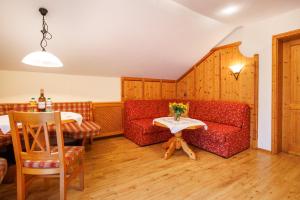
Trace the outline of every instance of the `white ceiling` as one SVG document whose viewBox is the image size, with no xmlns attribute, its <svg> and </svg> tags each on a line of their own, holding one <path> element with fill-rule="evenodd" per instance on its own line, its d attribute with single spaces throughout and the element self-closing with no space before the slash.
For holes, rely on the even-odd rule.
<svg viewBox="0 0 300 200">
<path fill-rule="evenodd" d="M 214 19 L 224 23 L 238 25 L 245 25 L 245 24 L 261 20 L 287 12 L 296 9 L 300 7 L 300 0 L 173 0 L 187 7 L 196 12 Z M 228 15 L 223 14 L 222 10 L 229 7 L 233 7 L 237 8 L 236 14 Z"/>
<path fill-rule="evenodd" d="M 229 2 L 225 0 L 196 0 L 192 1 L 176 0 L 131 0 L 44 0 L 0 0 L 0 69 L 50 72 L 59 73 L 106 76 L 131 76 L 161 78 L 176 79 L 188 69 L 229 33 L 235 26 L 231 23 L 227 23 L 228 19 L 218 17 L 212 14 L 214 6 L 220 8 Z M 53 39 L 49 41 L 46 49 L 60 58 L 64 64 L 64 68 L 56 69 L 47 69 L 28 66 L 21 63 L 22 58 L 29 53 L 40 49 L 39 44 L 41 37 L 41 17 L 37 9 L 42 6 L 50 10 L 46 18 L 49 26 L 49 30 L 53 35 Z M 265 9 L 265 2 L 271 2 L 268 0 L 239 1 L 240 2 L 249 2 L 254 2 L 256 9 L 261 10 L 260 5 Z M 272 11 L 287 10 L 289 6 L 281 5 L 277 2 L 284 2 L 290 5 L 287 0 L 273 0 L 274 4 L 280 7 Z M 299 4 L 291 0 L 291 4 L 295 6 Z M 248 15 L 242 20 L 249 21 Z M 256 18 L 256 12 L 251 12 Z"/>
</svg>

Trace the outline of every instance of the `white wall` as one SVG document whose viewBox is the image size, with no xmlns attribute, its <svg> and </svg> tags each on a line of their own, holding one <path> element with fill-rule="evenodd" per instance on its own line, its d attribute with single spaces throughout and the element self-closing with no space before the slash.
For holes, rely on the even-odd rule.
<svg viewBox="0 0 300 200">
<path fill-rule="evenodd" d="M 243 41 L 240 49 L 243 54 L 247 56 L 251 56 L 256 53 L 260 54 L 259 55 L 259 112 L 258 135 L 258 147 L 268 150 L 271 150 L 271 114 L 272 92 L 272 36 L 281 33 L 293 30 L 300 28 L 300 9 L 278 16 L 256 23 L 245 26 L 243 28 L 239 29 L 226 39 L 222 44 L 226 44 L 238 41 Z"/>
<path fill-rule="evenodd" d="M 29 101 L 31 97 L 38 97 L 39 95 L 40 88 L 45 88 L 45 97 L 51 97 L 53 101 L 90 101 L 101 102 L 120 101 L 121 99 L 120 78 L 110 77 L 88 76 L 68 75 L 45 73 L 14 71 L 0 71 L 0 103 L 17 102 L 25 102 Z"/>
</svg>

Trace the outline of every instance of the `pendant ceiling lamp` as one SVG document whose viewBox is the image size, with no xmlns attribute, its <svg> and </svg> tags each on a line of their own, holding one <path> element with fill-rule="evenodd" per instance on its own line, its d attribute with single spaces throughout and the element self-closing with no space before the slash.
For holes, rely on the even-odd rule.
<svg viewBox="0 0 300 200">
<path fill-rule="evenodd" d="M 48 25 L 45 20 L 45 17 L 48 12 L 48 10 L 44 8 L 40 8 L 39 11 L 41 13 L 42 17 L 42 29 L 41 31 L 42 35 L 42 39 L 40 43 L 40 45 L 42 49 L 42 51 L 38 51 L 30 53 L 23 58 L 22 63 L 23 63 L 34 66 L 43 67 L 62 67 L 63 65 L 59 58 L 58 58 L 54 55 L 51 53 L 46 51 L 47 44 L 47 40 L 53 39 L 52 38 L 52 34 L 48 32 Z"/>
</svg>

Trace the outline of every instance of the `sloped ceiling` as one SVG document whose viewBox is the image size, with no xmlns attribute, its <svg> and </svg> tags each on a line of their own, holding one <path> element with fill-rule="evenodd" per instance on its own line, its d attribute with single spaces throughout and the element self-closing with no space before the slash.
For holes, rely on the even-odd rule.
<svg viewBox="0 0 300 200">
<path fill-rule="evenodd" d="M 50 72 L 72 74 L 108 76 L 132 76 L 175 79 L 181 75 L 194 63 L 231 31 L 232 27 L 197 13 L 171 0 L 91 0 L 87 1 L 81 0 L 28 0 L 24 1 L 16 0 L 0 0 L 0 69 Z M 64 64 L 64 68 L 56 69 L 47 69 L 28 66 L 21 63 L 22 58 L 27 54 L 33 51 L 40 50 L 39 44 L 41 37 L 41 14 L 37 11 L 39 7 L 46 7 L 49 11 L 46 17 L 49 26 L 49 30 L 53 35 L 53 39 L 48 42 L 47 50 L 60 58 Z"/>
<path fill-rule="evenodd" d="M 194 0 L 66 0 L 0 0 L 0 69 L 58 73 L 103 76 L 129 76 L 176 79 L 180 76 L 239 25 L 242 25 L 286 12 L 300 7 L 300 0 L 294 0 Z M 40 49 L 39 44 L 41 37 L 41 16 L 38 11 L 39 7 L 46 7 L 49 11 L 46 19 L 49 25 L 49 31 L 53 34 L 53 38 L 48 44 L 47 50 L 58 56 L 64 64 L 64 68 L 54 69 L 32 67 L 21 63 L 22 58 L 29 53 Z M 219 15 L 220 11 L 228 6 L 236 6 L 240 9 L 233 15 Z"/>
<path fill-rule="evenodd" d="M 243 25 L 278 15 L 295 9 L 300 8 L 300 0 L 173 0 L 201 14 L 209 17 L 224 23 L 235 25 Z M 226 9 L 233 9 L 234 14 L 230 15 L 226 14 Z"/>
</svg>

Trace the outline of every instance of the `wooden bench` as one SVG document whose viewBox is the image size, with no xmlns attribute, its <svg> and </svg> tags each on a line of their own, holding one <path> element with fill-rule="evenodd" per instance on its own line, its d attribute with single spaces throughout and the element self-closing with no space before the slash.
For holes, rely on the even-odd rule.
<svg viewBox="0 0 300 200">
<path fill-rule="evenodd" d="M 83 121 L 81 125 L 79 125 L 75 122 L 66 123 L 62 125 L 64 136 L 69 138 L 76 139 L 82 139 L 83 145 L 88 138 L 92 144 L 94 137 L 100 135 L 101 128 L 97 123 L 93 122 L 92 102 L 59 102 L 57 103 L 53 103 L 53 110 L 57 111 L 72 112 L 78 113 L 82 115 Z M 0 115 L 6 115 L 11 110 L 27 112 L 29 109 L 29 103 L 14 103 L 12 104 L 0 104 Z M 0 146 L 7 145 L 11 144 L 11 138 L 10 134 L 6 134 L 0 133 Z M 53 126 L 49 126 L 50 133 L 55 128 Z"/>
</svg>

